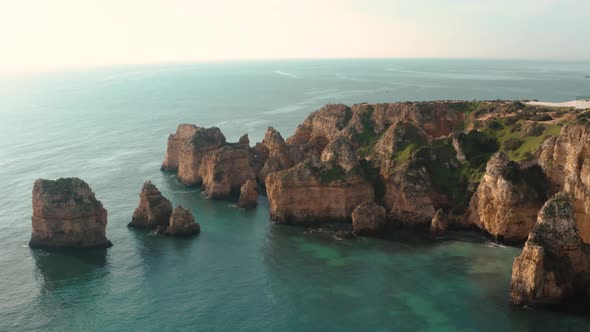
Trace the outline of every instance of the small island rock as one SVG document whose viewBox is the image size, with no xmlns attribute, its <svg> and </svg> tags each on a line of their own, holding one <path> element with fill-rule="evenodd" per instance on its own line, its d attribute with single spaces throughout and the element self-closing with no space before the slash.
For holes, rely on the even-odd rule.
<svg viewBox="0 0 590 332">
<path fill-rule="evenodd" d="M 79 178 L 61 178 L 56 180 L 39 179 L 35 181 L 32 196 L 33 213 L 32 218 L 32 234 L 29 246 L 39 248 L 83 248 L 108 247 L 113 244 L 106 238 L 107 210 L 103 208 L 102 203 L 98 200 L 88 184 Z"/>
<path fill-rule="evenodd" d="M 168 225 L 172 211 L 172 205 L 168 199 L 162 195 L 155 185 L 150 182 L 152 181 L 146 181 L 143 186 L 140 196 L 140 201 L 138 206 L 135 210 L 131 221 L 127 227 L 154 229 L 159 225 Z"/>
<path fill-rule="evenodd" d="M 164 235 L 179 236 L 188 236 L 196 234 L 200 232 L 200 225 L 196 223 L 194 218 L 192 214 L 189 210 L 185 209 L 181 206 L 177 206 L 174 210 L 170 219 L 169 225 L 163 233 Z"/>
</svg>

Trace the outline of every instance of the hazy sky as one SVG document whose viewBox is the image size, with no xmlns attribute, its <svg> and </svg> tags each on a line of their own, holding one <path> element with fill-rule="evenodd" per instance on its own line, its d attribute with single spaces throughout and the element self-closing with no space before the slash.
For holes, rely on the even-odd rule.
<svg viewBox="0 0 590 332">
<path fill-rule="evenodd" d="M 0 0 L 0 69 L 12 70 L 113 64 L 242 59 L 310 58 L 431 57 L 568 59 L 590 60 L 590 0 L 288 0 Z"/>
</svg>

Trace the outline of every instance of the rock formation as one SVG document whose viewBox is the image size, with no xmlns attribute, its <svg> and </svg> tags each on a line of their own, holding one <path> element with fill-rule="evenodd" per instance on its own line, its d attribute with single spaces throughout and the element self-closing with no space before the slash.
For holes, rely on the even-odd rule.
<svg viewBox="0 0 590 332">
<path fill-rule="evenodd" d="M 262 141 L 251 148 L 247 135 L 242 136 L 238 143 L 227 143 L 218 128 L 203 128 L 182 124 L 169 140 L 167 156 L 162 168 L 174 170 L 177 163 L 179 181 L 188 185 L 200 185 L 209 198 L 222 199 L 238 193 L 249 180 L 267 190 L 272 219 L 280 223 L 317 223 L 327 221 L 352 221 L 352 211 L 364 201 L 373 201 L 385 208 L 387 226 L 431 229 L 436 233 L 448 228 L 470 228 L 476 225 L 501 241 L 511 243 L 523 243 L 532 228 L 538 211 L 549 195 L 561 190 L 573 193 L 578 222 L 590 214 L 585 203 L 590 197 L 587 155 L 588 130 L 582 120 L 577 121 L 556 138 L 550 139 L 541 147 L 543 140 L 555 135 L 564 123 L 572 122 L 578 111 L 564 113 L 511 101 L 435 101 L 382 104 L 328 105 L 310 114 L 286 141 L 276 129 L 269 127 Z M 550 181 L 546 181 L 544 172 L 549 175 Z"/>
<path fill-rule="evenodd" d="M 249 147 L 250 141 L 248 135 L 249 134 L 243 134 L 239 139 L 238 144 L 247 146 L 248 147 Z"/>
<path fill-rule="evenodd" d="M 385 225 L 386 215 L 386 209 L 374 202 L 364 202 L 353 210 L 352 215 L 353 232 L 358 235 L 369 235 L 381 233 Z"/>
<path fill-rule="evenodd" d="M 560 134 L 556 137 L 548 139 L 542 146 L 539 159 L 539 164 L 548 176 L 554 192 L 562 190 L 572 194 L 575 214 L 581 236 L 586 243 L 590 243 L 590 198 L 590 123 L 586 118 L 587 113 L 578 116 L 580 117 L 571 125 L 562 129 Z"/>
<path fill-rule="evenodd" d="M 535 223 L 536 216 L 546 198 L 547 191 L 544 185 L 543 172 L 536 166 L 524 170 L 520 169 L 518 164 L 512 162 L 502 153 L 497 153 L 488 162 L 485 173 L 477 190 L 473 196 L 470 205 L 469 218 L 473 223 L 499 240 L 508 243 L 520 243 L 524 242 Z"/>
<path fill-rule="evenodd" d="M 192 136 L 190 136 L 183 141 L 178 158 L 178 178 L 180 182 L 186 185 L 197 185 L 202 183 L 201 167 L 201 163 L 204 157 L 210 152 L 218 149 L 225 145 L 226 141 L 225 137 L 217 127 L 205 128 L 197 127 Z"/>
<path fill-rule="evenodd" d="M 200 232 L 200 225 L 196 223 L 194 217 L 190 211 L 185 209 L 181 206 L 175 207 L 171 217 L 168 225 L 163 232 L 164 235 L 177 236 L 190 236 L 196 234 Z"/>
<path fill-rule="evenodd" d="M 201 163 L 200 174 L 202 178 L 202 188 L 208 198 L 215 199 L 221 199 L 226 198 L 233 193 L 239 193 L 240 189 L 247 181 L 256 179 L 256 173 L 254 169 L 251 165 L 251 158 L 250 151 L 243 146 L 239 145 L 226 145 L 207 154 L 203 158 Z"/>
<path fill-rule="evenodd" d="M 430 229 L 430 233 L 435 236 L 439 236 L 443 235 L 447 232 L 448 226 L 448 221 L 443 210 L 439 209 L 436 213 L 432 219 Z"/>
<path fill-rule="evenodd" d="M 171 134 L 168 139 L 168 143 L 165 158 L 161 166 L 162 170 L 171 171 L 178 171 L 179 164 L 179 160 L 180 152 L 182 147 L 200 128 L 194 125 L 188 124 L 180 124 L 177 129 L 175 134 Z"/>
<path fill-rule="evenodd" d="M 270 208 L 271 218 L 278 223 L 307 224 L 315 224 L 328 221 L 350 221 L 353 209 L 363 202 L 374 200 L 374 188 L 362 176 L 354 172 L 347 172 L 339 166 L 333 166 L 328 163 L 322 163 L 318 161 L 308 160 L 289 169 L 269 174 L 266 179 L 266 185 Z"/>
<path fill-rule="evenodd" d="M 253 180 L 249 180 L 240 188 L 240 195 L 239 200 L 237 206 L 241 208 L 252 208 L 257 206 L 258 192 L 257 188 L 257 184 Z"/>
<path fill-rule="evenodd" d="M 561 303 L 574 295 L 585 295 L 590 282 L 590 245 L 584 244 L 580 236 L 575 219 L 574 207 L 571 202 L 571 195 L 560 193 L 547 201 L 539 213 L 536 224 L 529 235 L 521 255 L 514 260 L 510 296 L 513 303 L 521 305 L 549 305 Z"/>
<path fill-rule="evenodd" d="M 168 225 L 172 211 L 172 205 L 168 199 L 164 197 L 154 184 L 150 181 L 146 181 L 143 186 L 140 196 L 140 201 L 138 206 L 135 210 L 131 221 L 128 225 L 128 227 L 151 229 L 155 229 L 160 225 Z"/>
<path fill-rule="evenodd" d="M 113 244 L 106 238 L 105 231 L 107 223 L 107 211 L 96 198 L 94 193 L 87 183 L 77 178 L 61 178 L 56 180 L 39 179 L 35 181 L 32 194 L 32 205 L 33 209 L 32 222 L 32 234 L 29 246 L 37 248 L 83 248 L 108 247 Z"/>
</svg>

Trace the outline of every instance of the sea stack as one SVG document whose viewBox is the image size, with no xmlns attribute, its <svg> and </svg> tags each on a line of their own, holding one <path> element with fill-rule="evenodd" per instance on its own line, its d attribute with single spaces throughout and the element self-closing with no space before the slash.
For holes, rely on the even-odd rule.
<svg viewBox="0 0 590 332">
<path fill-rule="evenodd" d="M 258 192 L 256 182 L 253 180 L 249 180 L 240 188 L 240 195 L 239 200 L 237 206 L 241 208 L 253 208 L 257 206 Z"/>
<path fill-rule="evenodd" d="M 572 198 L 569 194 L 560 193 L 547 201 L 539 213 L 537 221 L 526 242 L 522 254 L 516 258 L 513 265 L 510 297 L 512 302 L 519 305 L 552 305 L 559 304 L 576 295 L 585 295 L 590 282 L 590 246 L 582 242 L 574 216 L 575 212 L 574 207 L 571 202 Z"/>
<path fill-rule="evenodd" d="M 194 218 L 192 214 L 189 210 L 185 209 L 181 206 L 177 206 L 174 210 L 170 219 L 168 227 L 163 231 L 163 235 L 178 236 L 190 236 L 196 234 L 200 232 L 200 225 L 196 223 Z M 159 227 L 161 233 L 163 228 Z"/>
<path fill-rule="evenodd" d="M 103 208 L 102 203 L 96 199 L 95 195 L 88 184 L 79 178 L 60 178 L 56 180 L 39 179 L 35 181 L 32 194 L 32 206 L 33 210 L 32 221 L 32 235 L 28 246 L 36 248 L 49 248 L 53 249 L 64 248 L 87 248 L 108 247 L 113 244 L 106 238 L 107 210 Z"/>
<path fill-rule="evenodd" d="M 154 229 L 160 225 L 168 225 L 172 212 L 172 205 L 168 199 L 162 195 L 155 185 L 150 182 L 152 181 L 146 181 L 143 186 L 140 196 L 140 201 L 138 206 L 135 210 L 131 221 L 127 227 L 151 229 Z"/>
</svg>

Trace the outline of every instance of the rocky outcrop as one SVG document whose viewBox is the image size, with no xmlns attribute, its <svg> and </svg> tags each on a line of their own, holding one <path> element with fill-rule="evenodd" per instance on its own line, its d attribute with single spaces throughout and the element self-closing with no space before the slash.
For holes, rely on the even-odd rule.
<svg viewBox="0 0 590 332">
<path fill-rule="evenodd" d="M 200 232 L 200 225 L 196 223 L 193 215 L 189 210 L 185 209 L 181 206 L 175 207 L 168 225 L 164 231 L 161 227 L 159 231 L 165 235 L 176 236 L 189 236 L 194 235 Z"/>
<path fill-rule="evenodd" d="M 446 234 L 448 227 L 448 221 L 444 212 L 442 209 L 438 209 L 436 213 L 432 219 L 430 229 L 430 233 L 435 236 L 440 236 Z"/>
<path fill-rule="evenodd" d="M 249 134 L 243 134 L 239 139 L 238 144 L 247 146 L 248 147 L 249 147 L 250 141 L 248 135 Z"/>
<path fill-rule="evenodd" d="M 468 215 L 470 221 L 496 238 L 500 241 L 513 244 L 522 243 L 526 240 L 529 233 L 535 224 L 536 216 L 547 196 L 546 181 L 543 173 L 537 165 L 526 169 L 520 169 L 519 165 L 510 161 L 503 153 L 497 153 L 488 162 L 485 173 L 478 188 L 471 199 Z"/>
<path fill-rule="evenodd" d="M 347 172 L 340 166 L 334 166 L 330 163 L 315 161 L 310 159 L 287 170 L 271 173 L 266 177 L 266 185 L 270 208 L 271 218 L 278 223 L 303 224 L 315 224 L 328 221 L 350 221 L 353 209 L 363 202 L 375 200 L 373 187 L 368 181 L 355 171 Z"/>
<path fill-rule="evenodd" d="M 226 141 L 225 137 L 217 127 L 206 128 L 196 127 L 194 134 L 183 141 L 178 158 L 178 178 L 180 182 L 186 185 L 197 185 L 202 183 L 201 167 L 201 163 L 203 159 L 207 154 L 220 148 L 226 145 Z"/>
<path fill-rule="evenodd" d="M 257 206 L 258 193 L 257 186 L 256 182 L 252 180 L 248 180 L 240 189 L 240 195 L 239 200 L 237 206 L 241 208 L 252 208 Z"/>
<path fill-rule="evenodd" d="M 56 180 L 39 179 L 35 181 L 32 194 L 32 206 L 33 210 L 32 221 L 32 233 L 29 246 L 36 248 L 84 248 L 107 247 L 113 245 L 106 237 L 105 231 L 107 223 L 107 211 L 96 198 L 94 193 L 86 182 L 77 178 L 61 178 Z"/>
<path fill-rule="evenodd" d="M 196 131 L 200 129 L 200 128 L 194 125 L 188 124 L 180 124 L 177 129 L 175 134 L 170 134 L 168 139 L 167 148 L 165 157 L 161 167 L 162 170 L 178 172 L 179 164 L 179 158 L 182 146 L 191 138 L 195 135 Z"/>
<path fill-rule="evenodd" d="M 429 225 L 435 213 L 435 209 L 432 199 L 432 187 L 428 170 L 420 164 L 409 161 L 404 163 L 392 173 L 385 172 L 384 176 L 387 176 L 384 187 L 385 190 L 383 200 L 385 208 L 388 210 L 388 218 L 391 224 L 398 227 L 425 228 Z"/>
<path fill-rule="evenodd" d="M 539 164 L 548 176 L 554 192 L 562 190 L 571 194 L 573 198 L 573 203 L 576 219 L 582 238 L 586 243 L 590 243 L 590 204 L 587 204 L 590 200 L 590 123 L 584 119 L 582 115 L 575 123 L 562 129 L 560 134 L 556 137 L 548 139 L 541 148 L 539 159 Z"/>
<path fill-rule="evenodd" d="M 374 202 L 364 202 L 357 207 L 356 207 L 352 213 L 353 232 L 358 235 L 370 235 L 379 233 L 384 229 L 386 218 L 386 209 Z"/>
<path fill-rule="evenodd" d="M 172 205 L 168 199 L 162 195 L 155 185 L 150 182 L 152 181 L 146 181 L 143 186 L 142 190 L 140 194 L 140 199 L 138 207 L 136 208 L 132 217 L 132 220 L 127 227 L 150 229 L 154 229 L 161 225 L 168 225 L 172 211 Z"/>
<path fill-rule="evenodd" d="M 208 198 L 215 199 L 221 199 L 226 198 L 232 194 L 240 192 L 240 188 L 249 180 L 256 180 L 256 173 L 251 164 L 251 155 L 249 150 L 245 146 L 233 144 L 231 145 L 226 145 L 205 155 L 202 160 L 201 165 L 200 174 L 202 178 L 202 189 Z"/>
<path fill-rule="evenodd" d="M 571 195 L 560 193 L 547 201 L 539 213 L 536 224 L 529 235 L 521 255 L 515 259 L 513 266 L 510 296 L 512 302 L 519 305 L 551 305 L 560 303 L 575 295 L 585 295 L 590 282 L 590 245 L 584 244 L 580 236 L 575 219 L 574 207 L 571 202 Z"/>
</svg>

